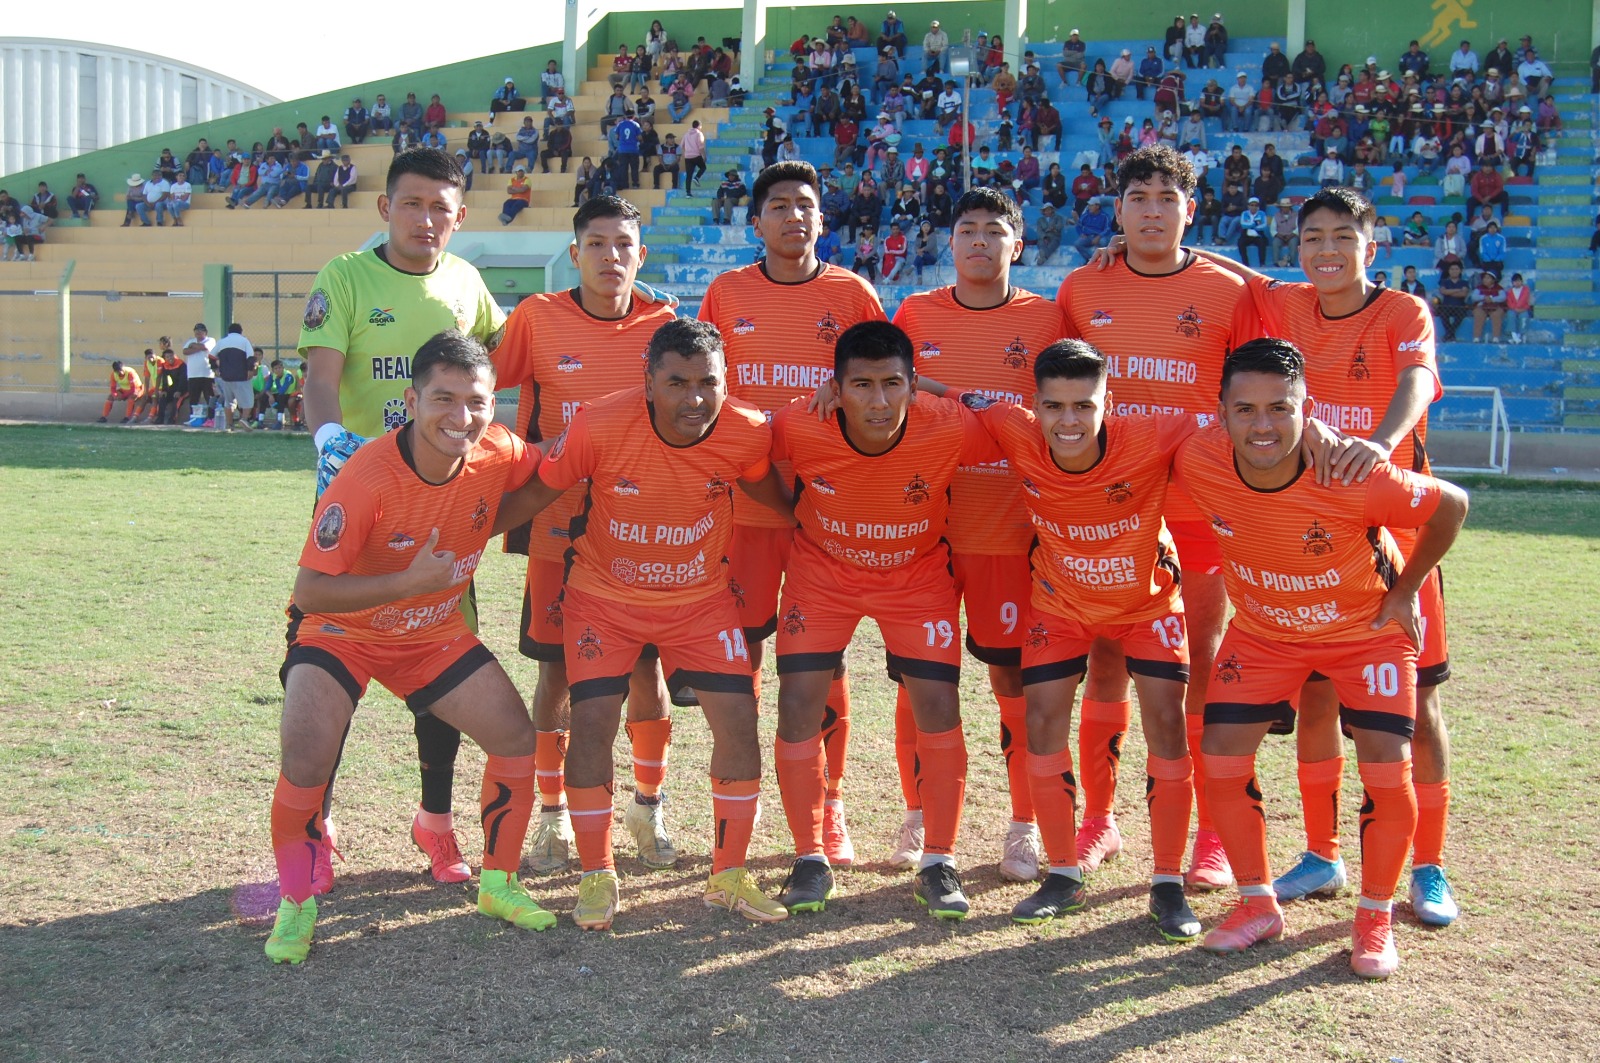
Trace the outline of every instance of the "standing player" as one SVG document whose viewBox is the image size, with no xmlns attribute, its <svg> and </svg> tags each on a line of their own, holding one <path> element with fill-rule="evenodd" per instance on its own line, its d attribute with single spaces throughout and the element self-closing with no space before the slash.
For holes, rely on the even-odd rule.
<svg viewBox="0 0 1600 1063">
<path fill-rule="evenodd" d="M 1282 934 L 1283 917 L 1270 885 L 1261 790 L 1255 775 L 1255 752 L 1272 724 L 1292 722 L 1293 700 L 1313 672 L 1331 681 L 1354 739 L 1364 791 L 1361 814 L 1362 884 L 1353 930 L 1352 969 L 1362 977 L 1386 977 L 1398 967 L 1390 908 L 1417 822 L 1417 805 L 1411 787 L 1410 739 L 1414 728 L 1416 663 L 1420 621 L 1416 594 L 1458 534 L 1467 512 L 1466 494 L 1451 484 L 1380 462 L 1362 484 L 1321 486 L 1307 472 L 1299 450 L 1308 408 L 1301 354 L 1287 340 L 1263 339 L 1245 344 L 1228 357 L 1217 411 L 1226 429 L 1199 434 L 1181 449 L 1176 468 L 1180 485 L 1210 517 L 1224 554 L 1229 596 L 1236 611 L 1219 652 L 1208 694 L 1203 745 L 1209 800 L 1242 896 L 1227 918 L 1204 937 L 1203 948 L 1230 953 Z M 1419 528 L 1408 557 L 1403 558 L 1385 527 Z"/>
<path fill-rule="evenodd" d="M 917 397 L 913 347 L 903 331 L 886 322 L 864 322 L 847 329 L 837 341 L 831 391 L 838 412 L 822 421 L 808 410 L 808 398 L 797 399 L 773 418 L 773 456 L 791 464 L 800 487 L 796 510 L 800 522 L 786 576 L 778 634 L 779 714 L 775 759 L 784 807 L 798 855 L 785 886 L 784 905 L 794 910 L 823 910 L 834 883 L 825 842 L 825 758 L 821 735 L 829 684 L 862 617 L 872 617 L 881 629 L 889 662 L 908 692 L 915 721 L 919 792 L 925 812 L 926 836 L 914 888 L 916 899 L 940 919 L 964 919 L 969 907 L 952 860 L 964 797 L 967 760 L 957 689 L 961 653 L 958 597 L 944 533 L 957 466 L 998 461 L 1002 454 L 971 414 L 955 403 L 929 395 Z"/>
<path fill-rule="evenodd" d="M 1316 416 L 1352 434 L 1330 468 L 1348 482 L 1362 480 L 1379 460 L 1415 472 L 1429 472 L 1425 446 L 1428 405 L 1442 396 L 1432 315 L 1425 301 L 1405 292 L 1373 286 L 1367 274 L 1377 250 L 1372 238 L 1377 213 L 1367 200 L 1347 188 L 1329 188 L 1307 199 L 1299 211 L 1300 265 L 1309 283 L 1281 283 L 1220 257 L 1202 254 L 1246 279 L 1269 334 L 1287 339 L 1306 353 L 1306 384 Z M 1418 655 L 1414 785 L 1418 816 L 1409 893 L 1415 913 L 1425 924 L 1448 925 L 1460 914 L 1442 864 L 1449 800 L 1449 743 L 1438 690 L 1450 674 L 1441 574 L 1435 571 L 1421 588 L 1422 640 Z M 1301 695 L 1297 738 L 1298 768 L 1307 846 L 1296 865 L 1274 883 L 1279 901 L 1338 890 L 1347 875 L 1339 851 L 1339 807 L 1344 768 L 1336 698 L 1330 682 L 1314 680 Z M 1412 545 L 1412 532 L 1401 527 L 1393 530 L 1402 550 Z"/>
<path fill-rule="evenodd" d="M 651 334 L 675 315 L 670 304 L 646 301 L 634 293 L 635 276 L 646 257 L 637 207 L 617 196 L 589 199 L 574 217 L 574 241 L 568 253 L 580 276 L 578 288 L 526 298 L 508 318 L 503 342 L 494 355 L 502 386 L 519 386 L 523 431 L 529 443 L 557 437 L 584 403 L 637 384 Z M 567 864 L 573 833 L 564 793 L 564 759 L 569 737 L 570 707 L 563 642 L 563 559 L 569 544 L 568 527 L 583 505 L 584 491 L 576 487 L 532 522 L 506 535 L 506 550 L 528 554 L 521 653 L 539 662 L 539 678 L 532 705 L 538 740 L 535 753 L 542 808 L 531 846 L 530 867 L 537 873 L 557 872 Z M 637 665 L 627 701 L 636 790 L 623 819 L 647 867 L 672 867 L 678 854 L 664 827 L 661 793 L 670 743 L 671 723 L 656 661 L 648 656 Z"/>
<path fill-rule="evenodd" d="M 1024 253 L 1024 223 L 1016 201 L 994 189 L 978 188 L 966 193 L 955 203 L 950 241 L 956 276 L 953 286 L 907 296 L 893 319 L 913 341 L 921 384 L 927 391 L 932 377 L 941 385 L 974 390 L 992 399 L 1021 404 L 1033 389 L 1031 362 L 1061 334 L 1060 313 L 1048 299 L 1010 284 L 1010 268 Z M 990 685 L 999 708 L 1001 750 L 1006 764 L 1011 802 L 1011 820 L 999 866 L 1001 876 L 1018 882 L 1037 878 L 1040 844 L 1026 766 L 1027 742 L 1021 666 L 1025 613 L 1029 592 L 1028 549 L 1033 536 L 1018 481 L 1005 463 L 961 468 L 953 482 L 948 538 L 957 585 L 965 604 L 968 652 L 988 666 Z M 915 801 L 916 730 L 904 685 L 899 686 L 896 705 L 896 756 L 908 809 L 890 862 L 893 867 L 915 867 L 921 855 L 922 813 Z"/>
<path fill-rule="evenodd" d="M 533 798 L 533 730 L 517 691 L 490 651 L 469 631 L 457 604 L 493 533 L 502 496 L 532 477 L 539 454 L 493 420 L 495 376 L 486 353 L 479 343 L 452 330 L 428 340 L 410 359 L 414 382 L 403 393 L 410 424 L 364 448 L 318 502 L 288 610 L 288 648 L 281 675 L 285 691 L 281 726 L 282 766 L 271 807 L 271 831 L 282 900 L 265 952 L 275 962 L 300 963 L 310 950 L 316 916 L 314 872 L 325 845 L 324 793 L 355 708 L 373 678 L 404 700 L 413 713 L 437 715 L 471 734 L 487 754 L 481 800 L 486 849 L 478 899 L 478 911 L 538 931 L 556 922 L 527 895 L 516 875 Z"/>
<path fill-rule="evenodd" d="M 1107 355 L 1113 415 L 1211 412 L 1226 352 L 1259 334 L 1259 322 L 1242 281 L 1181 246 L 1183 235 L 1194 214 L 1196 176 L 1188 160 L 1166 146 L 1136 150 L 1119 166 L 1115 214 L 1126 236 L 1126 255 L 1103 269 L 1091 263 L 1066 276 L 1057 295 L 1066 337 L 1087 339 Z M 1112 812 L 1121 742 L 1131 717 L 1127 677 L 1120 656 L 1103 640 L 1091 651 L 1080 724 L 1079 767 L 1085 814 L 1077 845 L 1083 867 L 1090 871 L 1121 849 L 1121 839 Z M 1221 634 L 1226 605 L 1218 549 L 1208 527 L 1191 502 L 1172 492 L 1164 515 L 1178 552 L 1192 667 L 1186 705 L 1189 748 L 1199 746 L 1206 681 Z M 1187 883 L 1205 889 L 1221 889 L 1233 881 L 1204 797 L 1202 764 L 1193 765 L 1198 825 Z"/>
<path fill-rule="evenodd" d="M 580 410 L 553 446 L 517 508 L 529 517 L 587 479 L 587 499 L 572 526 L 562 628 L 572 700 L 566 788 L 583 872 L 573 921 L 586 930 L 608 929 L 620 904 L 611 841 L 614 788 L 612 750 L 623 700 L 644 645 L 655 644 L 672 689 L 693 688 L 714 736 L 710 767 L 716 843 L 704 902 L 764 923 L 787 918 L 787 909 L 763 896 L 744 862 L 759 807 L 760 757 L 749 657 L 723 560 L 732 534 L 733 483 L 760 503 L 786 513 L 791 505 L 768 459 L 772 434 L 759 410 L 727 398 L 723 350 L 713 326 L 682 318 L 661 326 L 649 340 L 645 386 L 617 393 Z"/>
<path fill-rule="evenodd" d="M 452 327 L 478 339 L 491 351 L 497 346 L 504 317 L 473 266 L 445 251 L 450 239 L 465 219 L 465 180 L 453 157 L 435 149 L 415 148 L 395 155 L 377 209 L 388 228 L 388 241 L 372 249 L 338 256 L 319 271 L 306 307 L 298 349 L 307 366 L 303 389 L 306 419 L 318 451 L 318 491 L 324 491 L 345 462 L 363 442 L 400 428 L 408 418 L 403 394 L 411 374 L 411 355 L 428 337 Z M 465 881 L 471 873 L 458 848 L 451 810 L 454 764 L 461 733 L 429 712 L 415 718 L 423 797 L 412 826 L 413 840 L 429 858 L 434 879 L 444 882 Z M 471 586 L 461 598 L 469 627 L 477 626 Z M 334 847 L 331 827 L 321 857 L 331 885 L 327 851 Z"/>
<path fill-rule="evenodd" d="M 816 171 L 806 162 L 786 162 L 764 168 L 751 191 L 750 221 L 766 252 L 762 262 L 725 272 L 709 285 L 698 317 L 717 326 L 726 344 L 729 394 L 761 409 L 768 417 L 796 397 L 812 394 L 833 372 L 835 343 L 844 330 L 861 321 L 886 319 L 874 288 L 855 273 L 818 260 L 815 247 L 822 230 L 821 197 Z M 779 588 L 793 538 L 793 521 L 742 502 L 736 506 L 736 526 L 730 556 L 730 574 L 758 682 L 764 642 L 776 629 Z M 844 867 L 854 860 L 840 793 L 850 727 L 848 681 L 842 665 L 829 691 L 824 731 L 829 783 L 825 830 L 826 848 L 831 862 Z M 787 482 L 790 470 L 780 464 L 779 471 Z"/>
</svg>

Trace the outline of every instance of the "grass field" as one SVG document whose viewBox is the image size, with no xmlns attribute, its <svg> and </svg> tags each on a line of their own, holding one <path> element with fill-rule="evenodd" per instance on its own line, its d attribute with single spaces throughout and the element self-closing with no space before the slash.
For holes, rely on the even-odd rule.
<svg viewBox="0 0 1600 1063">
<path fill-rule="evenodd" d="M 1455 677 L 1444 690 L 1455 746 L 1453 831 L 1447 853 L 1464 918 L 1448 931 L 1426 931 L 1397 905 L 1402 971 L 1385 984 L 1361 983 L 1347 969 L 1351 896 L 1293 905 L 1283 940 L 1230 959 L 1158 944 L 1143 909 L 1149 858 L 1136 733 L 1127 744 L 1118 810 L 1129 849 L 1092 879 L 1089 909 L 1041 929 L 1014 927 L 1007 914 L 1029 888 L 1002 882 L 994 869 L 1007 818 L 995 712 L 975 663 L 963 670 L 971 781 L 959 854 L 975 913 L 962 925 L 936 924 L 912 903 L 909 879 L 882 866 L 898 813 L 891 743 L 892 700 L 874 637 L 853 648 L 856 736 L 845 790 L 861 867 L 840 874 L 843 895 L 821 915 L 758 928 L 699 904 L 709 853 L 705 726 L 680 712 L 668 786 L 680 868 L 650 873 L 618 834 L 624 908 L 613 935 L 581 935 L 566 917 L 576 897 L 576 872 L 532 882 L 563 924 L 536 936 L 476 916 L 470 888 L 433 886 L 406 833 L 417 790 L 408 712 L 380 690 L 358 712 L 336 798 L 345 856 L 309 962 L 274 968 L 260 953 L 267 928 L 235 917 L 271 875 L 266 813 L 276 770 L 282 609 L 309 517 L 312 446 L 303 438 L 28 426 L 0 429 L 0 585 L 0 777 L 0 1060 L 840 1060 L 1593 1060 L 1600 976 L 1590 935 L 1600 913 L 1595 855 L 1600 828 L 1600 492 L 1569 486 L 1475 483 L 1469 528 L 1446 565 Z M 535 670 L 515 653 L 521 559 L 492 555 L 478 575 L 484 635 L 526 692 Z M 1301 847 L 1291 743 L 1278 740 L 1262 754 L 1274 866 L 1283 867 Z M 766 807 L 751 861 L 771 889 L 781 880 L 788 843 L 768 757 Z M 461 757 L 457 794 L 470 859 L 480 848 L 473 809 L 482 759 L 470 746 Z M 1223 897 L 1199 895 L 1194 907 L 1208 924 L 1222 913 Z M 1354 841 L 1353 758 L 1343 827 Z M 619 742 L 618 781 L 631 780 Z M 763 726 L 770 752 L 772 694 Z"/>
</svg>

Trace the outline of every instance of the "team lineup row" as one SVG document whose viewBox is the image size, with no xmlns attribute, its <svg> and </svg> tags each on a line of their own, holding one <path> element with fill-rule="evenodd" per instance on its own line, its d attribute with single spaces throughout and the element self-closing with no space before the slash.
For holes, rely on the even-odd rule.
<svg viewBox="0 0 1600 1063">
<path fill-rule="evenodd" d="M 1412 906 L 1453 919 L 1452 899 L 1418 894 L 1419 872 L 1442 872 L 1443 809 L 1424 837 L 1417 811 L 1448 791 L 1442 747 L 1436 688 L 1448 672 L 1434 568 L 1465 513 L 1461 493 L 1422 474 L 1423 415 L 1437 388 L 1429 315 L 1369 286 L 1371 209 L 1335 191 L 1306 206 L 1302 258 L 1325 256 L 1302 286 L 1237 275 L 1180 245 L 1195 176 L 1173 153 L 1154 148 L 1128 161 L 1116 255 L 1067 277 L 1054 303 L 1008 284 L 1022 235 L 1014 205 L 978 190 L 964 199 L 951 238 L 958 283 L 908 299 L 889 326 L 870 287 L 815 260 L 818 190 L 809 166 L 770 167 L 753 189 L 753 223 L 767 256 L 712 282 L 696 326 L 632 283 L 644 255 L 637 212 L 622 200 L 596 200 L 575 218 L 577 289 L 528 299 L 503 324 L 475 273 L 443 251 L 462 211 L 448 162 L 421 152 L 398 156 L 380 209 L 391 228 L 386 246 L 329 263 L 309 301 L 302 341 L 323 496 L 296 582 L 285 671 L 284 770 L 272 807 L 283 903 L 267 952 L 297 962 L 309 950 L 317 894 L 331 884 L 328 792 L 345 722 L 370 677 L 403 695 L 416 713 L 424 797 L 412 828 L 441 879 L 467 878 L 448 813 L 455 722 L 488 752 L 480 909 L 537 928 L 553 923 L 516 878 L 536 788 L 543 804 L 530 858 L 536 871 L 563 866 L 573 840 L 584 868 L 574 919 L 590 929 L 609 927 L 619 902 L 611 851 L 612 744 L 626 697 L 637 793 L 624 819 L 648 864 L 672 862 L 658 797 L 670 738 L 667 689 L 693 688 L 711 726 L 717 839 L 707 899 L 761 920 L 826 906 L 833 867 L 853 858 L 840 793 L 850 721 L 842 652 L 862 615 L 878 619 L 899 682 L 896 744 L 908 806 L 895 860 L 917 870 L 915 897 L 945 918 L 967 912 L 953 858 L 967 762 L 955 689 L 963 598 L 971 652 L 990 667 L 1013 804 L 1002 874 L 1046 878 L 1012 915 L 1033 923 L 1083 904 L 1082 873 L 1121 847 L 1111 806 L 1132 675 L 1146 731 L 1154 865 L 1150 913 L 1169 940 L 1199 937 L 1183 888 L 1240 885 L 1242 900 L 1204 944 L 1228 951 L 1281 931 L 1279 900 L 1343 883 L 1337 836 L 1340 714 L 1354 735 L 1369 808 L 1352 966 L 1382 976 L 1397 964 L 1388 907 L 1415 835 Z M 532 717 L 467 625 L 462 592 L 493 530 L 530 556 L 522 652 L 541 661 Z M 798 858 L 776 904 L 743 869 L 761 776 L 753 714 L 761 644 L 776 630 L 780 684 L 775 767 Z M 1302 789 L 1321 787 L 1302 863 L 1272 884 L 1253 769 L 1254 744 L 1299 710 Z M 489 425 L 495 376 L 521 388 L 522 439 Z M 1265 507 L 1305 494 L 1307 521 L 1291 531 Z M 1078 685 L 1084 685 L 1078 778 L 1067 738 Z M 1307 474 L 1300 442 L 1308 409 L 1341 430 L 1313 425 Z M 1224 577 L 1237 610 L 1223 654 Z M 1237 404 L 1217 402 L 1227 353 Z M 1200 816 L 1188 873 L 1182 868 L 1193 804 Z M 1355 304 L 1324 298 L 1337 273 Z M 1306 343 L 1296 333 L 1307 310 L 1321 322 Z M 796 398 L 838 406 L 823 420 Z M 1416 718 L 1418 781 L 1411 780 L 1412 719 Z M 1085 824 L 1073 823 L 1081 781 Z"/>
</svg>

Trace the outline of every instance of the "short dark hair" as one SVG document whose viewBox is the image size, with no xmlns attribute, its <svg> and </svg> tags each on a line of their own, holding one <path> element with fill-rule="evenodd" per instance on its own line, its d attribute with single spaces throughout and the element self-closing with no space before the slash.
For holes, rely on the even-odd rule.
<svg viewBox="0 0 1600 1063">
<path fill-rule="evenodd" d="M 641 213 L 635 205 L 619 196 L 611 195 L 595 196 L 585 202 L 574 215 L 573 222 L 574 236 L 581 236 L 591 222 L 601 218 L 617 218 L 634 223 L 636 227 L 641 226 Z"/>
<path fill-rule="evenodd" d="M 1198 183 L 1192 163 L 1168 146 L 1150 146 L 1133 151 L 1117 168 L 1118 187 L 1125 194 L 1130 184 L 1136 181 L 1148 181 L 1158 176 L 1164 176 L 1187 196 L 1192 196 Z"/>
<path fill-rule="evenodd" d="M 995 188 L 987 187 L 977 187 L 964 192 L 955 203 L 951 213 L 952 229 L 966 213 L 975 211 L 988 212 L 1001 216 L 1019 237 L 1023 235 L 1025 226 L 1020 206 L 1010 197 Z"/>
<path fill-rule="evenodd" d="M 646 351 L 647 371 L 654 373 L 660 369 L 666 353 L 672 352 L 686 357 L 724 355 L 724 345 L 720 332 L 713 324 L 692 318 L 677 317 L 661 325 L 651 337 Z"/>
<path fill-rule="evenodd" d="M 474 375 L 486 369 L 491 379 L 495 378 L 495 369 L 484 346 L 478 340 L 455 329 L 449 329 L 436 334 L 423 344 L 412 358 L 412 388 L 420 390 L 436 368 L 457 368 Z"/>
<path fill-rule="evenodd" d="M 750 211 L 751 215 L 759 215 L 765 200 L 775 184 L 788 181 L 797 181 L 809 185 L 821 199 L 821 185 L 815 168 L 808 162 L 794 160 L 777 163 L 763 169 L 757 178 L 751 192 Z"/>
<path fill-rule="evenodd" d="M 1376 223 L 1377 213 L 1374 206 L 1364 197 L 1349 187 L 1329 187 L 1318 191 L 1303 202 L 1298 213 L 1299 224 L 1302 228 L 1307 217 L 1316 210 L 1325 209 L 1337 215 L 1348 217 L 1369 236 L 1373 233 Z"/>
<path fill-rule="evenodd" d="M 849 363 L 853 360 L 867 360 L 872 361 L 893 360 L 901 362 L 909 379 L 915 372 L 913 344 L 905 331 L 888 321 L 869 320 L 857 323 L 844 331 L 836 342 L 834 356 L 834 372 L 836 378 L 842 378 Z"/>
<path fill-rule="evenodd" d="M 202 322 L 198 322 L 194 324 L 193 329 L 197 330 L 208 331 L 207 326 Z"/>
<path fill-rule="evenodd" d="M 273 359 L 269 368 L 276 369 L 285 367 L 285 363 L 280 359 Z"/>
<path fill-rule="evenodd" d="M 124 367 L 123 362 L 119 360 L 114 360 L 111 364 L 111 368 L 113 372 L 120 372 Z"/>
<path fill-rule="evenodd" d="M 407 174 L 415 174 L 430 179 L 448 183 L 464 195 L 466 188 L 466 180 L 459 165 L 453 156 L 440 149 L 425 147 L 414 147 L 395 154 L 387 173 L 385 194 L 392 196 L 401 177 Z"/>
<path fill-rule="evenodd" d="M 230 324 L 227 330 L 227 334 L 242 334 L 243 329 L 241 324 L 235 322 Z"/>
<path fill-rule="evenodd" d="M 1291 342 L 1277 338 L 1259 338 L 1245 342 L 1228 354 L 1224 362 L 1221 387 L 1224 392 L 1233 376 L 1239 373 L 1260 373 L 1280 376 L 1292 381 L 1304 380 L 1304 358 L 1299 349 Z"/>
<path fill-rule="evenodd" d="M 1036 385 L 1051 379 L 1076 379 L 1102 381 L 1107 377 L 1108 365 L 1104 355 L 1092 345 L 1080 339 L 1063 339 L 1050 344 L 1039 353 L 1034 362 L 1034 374 Z"/>
</svg>

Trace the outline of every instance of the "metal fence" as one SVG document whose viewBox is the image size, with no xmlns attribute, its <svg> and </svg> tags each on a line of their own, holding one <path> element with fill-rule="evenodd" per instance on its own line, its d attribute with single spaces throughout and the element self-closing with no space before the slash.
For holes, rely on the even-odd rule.
<svg viewBox="0 0 1600 1063">
<path fill-rule="evenodd" d="M 231 276 L 231 320 L 240 324 L 253 347 L 267 358 L 295 358 L 306 303 L 316 275 L 314 271 L 232 271 Z"/>
<path fill-rule="evenodd" d="M 168 336 L 179 350 L 196 322 L 204 317 L 201 292 L 139 292 L 115 289 L 58 289 L 0 291 L 0 389 L 28 392 L 104 390 L 113 361 L 119 360 L 143 372 L 145 349 L 158 347 L 160 336 Z M 68 322 L 65 368 L 63 364 L 62 321 Z"/>
</svg>

